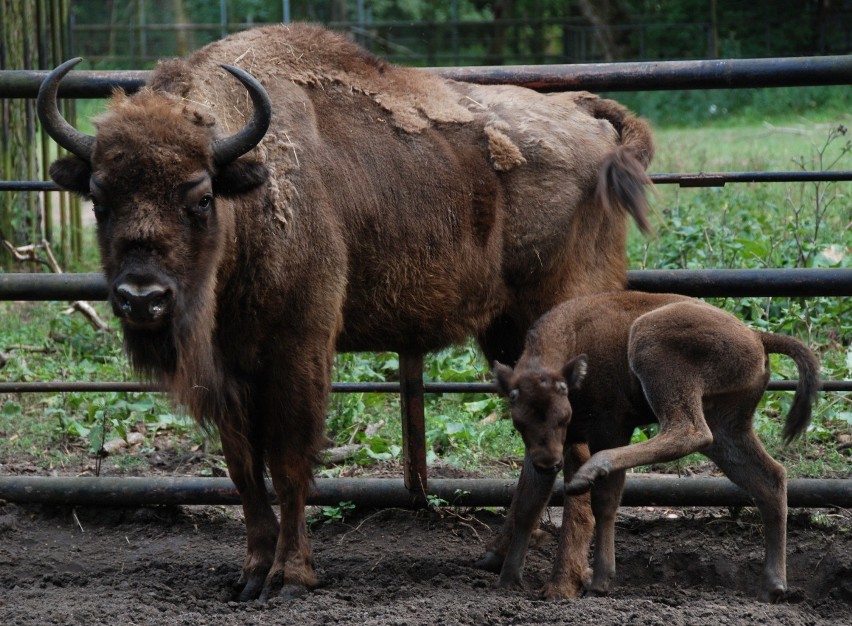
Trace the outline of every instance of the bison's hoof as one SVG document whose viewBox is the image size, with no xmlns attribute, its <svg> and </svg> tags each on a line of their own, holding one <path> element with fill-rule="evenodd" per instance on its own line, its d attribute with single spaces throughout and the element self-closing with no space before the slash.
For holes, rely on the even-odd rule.
<svg viewBox="0 0 852 626">
<path fill-rule="evenodd" d="M 284 584 L 278 593 L 277 598 L 288 601 L 297 599 L 305 595 L 309 591 L 306 586 L 298 584 Z"/>
<path fill-rule="evenodd" d="M 492 551 L 487 551 L 483 557 L 475 562 L 474 566 L 479 569 L 495 573 L 499 573 L 501 571 L 504 558 Z"/>
<path fill-rule="evenodd" d="M 582 594 L 583 590 L 582 586 L 576 583 L 557 584 L 548 582 L 541 588 L 540 597 L 544 600 L 551 601 L 558 600 L 579 598 Z"/>
<path fill-rule="evenodd" d="M 238 591 L 237 600 L 241 602 L 246 602 L 254 600 L 258 598 L 262 592 L 265 579 L 265 576 L 259 574 L 249 575 L 243 574 L 237 584 L 235 589 Z"/>
</svg>

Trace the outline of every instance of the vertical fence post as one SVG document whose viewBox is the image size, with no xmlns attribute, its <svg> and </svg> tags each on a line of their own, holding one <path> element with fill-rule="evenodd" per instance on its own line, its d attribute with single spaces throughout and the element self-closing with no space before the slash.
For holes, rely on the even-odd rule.
<svg viewBox="0 0 852 626">
<path fill-rule="evenodd" d="M 399 353 L 399 368 L 401 391 L 401 401 L 404 466 L 404 484 L 413 495 L 425 494 L 427 485 L 423 371 L 423 355 L 419 353 Z"/>
</svg>

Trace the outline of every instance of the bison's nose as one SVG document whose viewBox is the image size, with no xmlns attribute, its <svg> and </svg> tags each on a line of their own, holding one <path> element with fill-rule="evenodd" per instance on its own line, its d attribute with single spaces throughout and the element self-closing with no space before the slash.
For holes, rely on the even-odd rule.
<svg viewBox="0 0 852 626">
<path fill-rule="evenodd" d="M 113 292 L 113 308 L 116 315 L 132 323 L 144 325 L 156 324 L 166 316 L 170 309 L 172 298 L 172 291 L 167 287 L 154 283 L 139 285 L 127 282 L 123 282 L 115 286 Z"/>
</svg>

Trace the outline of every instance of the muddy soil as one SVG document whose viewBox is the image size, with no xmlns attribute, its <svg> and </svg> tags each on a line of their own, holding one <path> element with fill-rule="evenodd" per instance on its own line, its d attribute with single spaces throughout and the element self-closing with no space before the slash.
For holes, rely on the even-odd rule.
<svg viewBox="0 0 852 626">
<path fill-rule="evenodd" d="M 754 600 L 763 549 L 760 523 L 748 509 L 735 518 L 724 509 L 621 509 L 617 539 L 618 575 L 610 597 L 544 602 L 535 593 L 547 577 L 556 544 L 551 538 L 530 552 L 525 571 L 525 590 L 507 591 L 493 589 L 496 576 L 473 568 L 486 540 L 502 521 L 502 510 L 358 511 L 343 523 L 317 523 L 311 528 L 321 587 L 297 600 L 242 604 L 232 601 L 232 588 L 242 562 L 245 538 L 240 509 L 232 506 L 158 507 L 111 509 L 92 507 L 67 508 L 5 503 L 0 507 L 0 623 L 5 625 L 66 624 L 245 624 L 356 625 L 521 624 L 739 625 L 764 624 L 781 625 L 852 624 L 852 513 L 845 511 L 791 511 L 788 553 L 790 593 L 786 602 L 770 606 Z M 558 510 L 543 526 L 552 532 L 558 524 Z"/>
</svg>

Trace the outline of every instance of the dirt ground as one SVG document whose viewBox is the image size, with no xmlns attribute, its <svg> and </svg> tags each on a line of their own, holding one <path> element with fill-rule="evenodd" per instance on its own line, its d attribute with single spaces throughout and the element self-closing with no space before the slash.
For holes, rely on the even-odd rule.
<svg viewBox="0 0 852 626">
<path fill-rule="evenodd" d="M 783 625 L 852 624 L 852 512 L 847 510 L 791 511 L 788 552 L 789 598 L 779 605 L 763 605 L 754 599 L 763 551 L 760 523 L 749 509 L 734 517 L 727 509 L 621 509 L 617 538 L 618 575 L 611 596 L 544 603 L 535 594 L 548 575 L 556 543 L 552 538 L 530 552 L 525 571 L 526 589 L 508 592 L 492 588 L 497 576 L 471 566 L 482 553 L 483 543 L 501 523 L 502 511 L 443 509 L 419 512 L 395 509 L 357 512 L 343 523 L 313 525 L 312 532 L 316 563 L 323 585 L 298 600 L 240 604 L 231 600 L 233 582 L 237 579 L 244 552 L 244 527 L 238 506 L 151 507 L 120 509 L 89 507 L 70 508 L 2 503 L 0 510 L 0 623 L 5 625 L 66 624 L 218 624 L 498 625 L 523 624 L 737 625 L 764 624 Z M 543 525 L 552 532 L 558 524 L 558 509 Z"/>
</svg>

